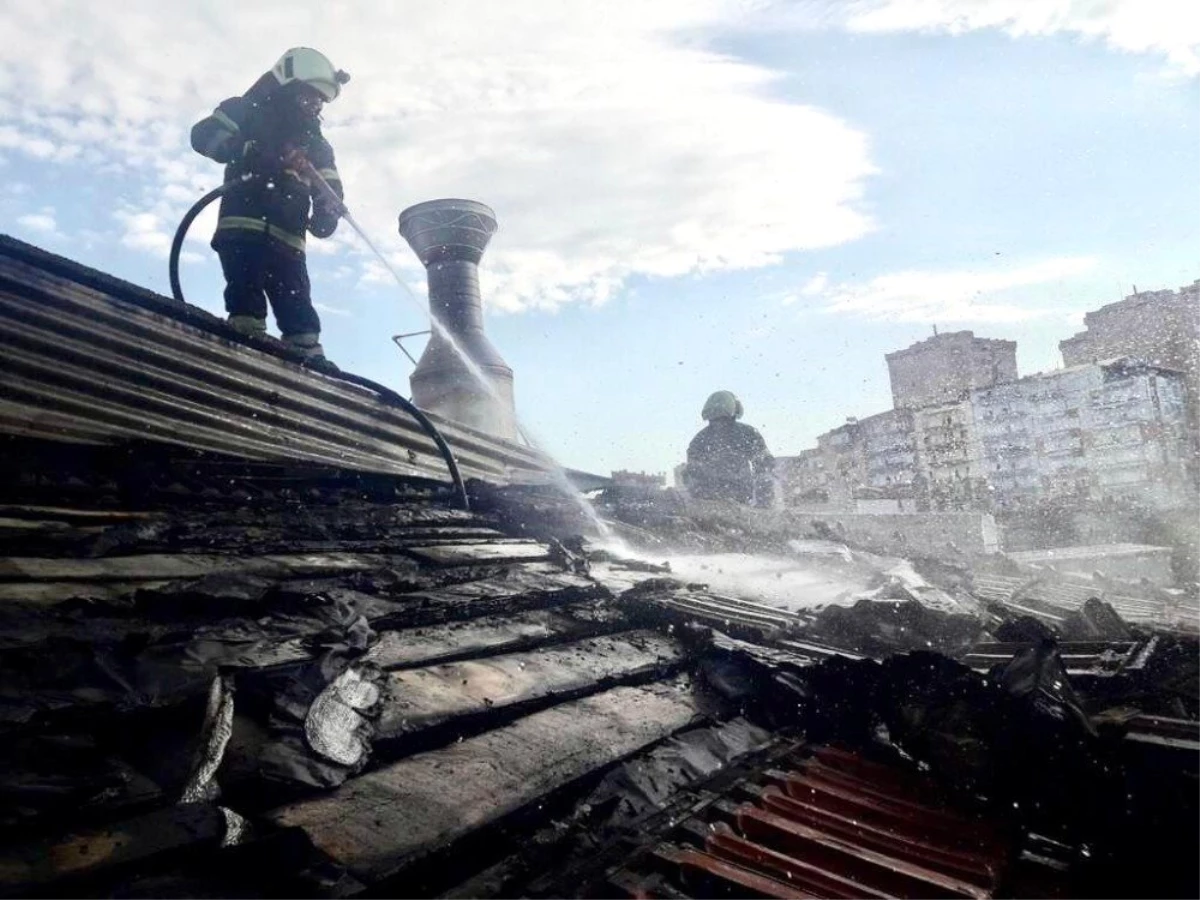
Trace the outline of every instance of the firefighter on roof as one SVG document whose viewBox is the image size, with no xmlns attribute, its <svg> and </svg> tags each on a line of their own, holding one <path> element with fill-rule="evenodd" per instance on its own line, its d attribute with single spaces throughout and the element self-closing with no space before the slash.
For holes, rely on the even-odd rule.
<svg viewBox="0 0 1200 900">
<path fill-rule="evenodd" d="M 756 429 L 738 421 L 743 414 L 742 404 L 734 394 L 728 391 L 718 391 L 709 396 L 700 415 L 709 423 L 693 439 L 688 447 L 685 474 L 685 484 L 690 494 L 699 499 L 722 500 L 768 507 L 772 501 L 772 487 L 771 474 L 773 461 L 763 437 Z"/>
<path fill-rule="evenodd" d="M 265 334 L 268 299 L 284 341 L 311 363 L 324 362 L 319 317 L 313 307 L 305 256 L 306 232 L 323 239 L 333 235 L 343 211 L 341 181 L 335 167 L 333 150 L 320 131 L 320 112 L 324 104 L 336 99 L 348 77 L 317 50 L 302 47 L 291 49 L 242 96 L 228 99 L 192 128 L 191 143 L 195 151 L 226 166 L 224 194 L 212 246 L 218 253 L 227 284 L 224 297 L 230 325 L 246 335 Z"/>
</svg>

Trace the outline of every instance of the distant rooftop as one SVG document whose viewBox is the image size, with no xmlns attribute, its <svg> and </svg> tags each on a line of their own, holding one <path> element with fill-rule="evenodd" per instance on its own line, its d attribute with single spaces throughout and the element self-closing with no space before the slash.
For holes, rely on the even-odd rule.
<svg viewBox="0 0 1200 900">
<path fill-rule="evenodd" d="M 1046 371 L 1028 374 L 1016 379 L 981 388 L 974 389 L 979 391 L 1005 387 L 1036 379 L 1053 378 L 1097 367 L 1106 369 L 1124 366 L 1131 369 L 1150 370 L 1158 374 L 1183 375 L 1181 370 L 1156 364 L 1133 356 L 1119 356 Z"/>
<path fill-rule="evenodd" d="M 886 354 L 886 358 L 890 359 L 912 353 L 922 352 L 951 344 L 957 344 L 974 342 L 993 346 L 1008 345 L 1015 346 L 1016 342 L 1002 339 L 976 337 L 973 331 L 969 330 L 938 333 L 902 349 Z"/>
</svg>

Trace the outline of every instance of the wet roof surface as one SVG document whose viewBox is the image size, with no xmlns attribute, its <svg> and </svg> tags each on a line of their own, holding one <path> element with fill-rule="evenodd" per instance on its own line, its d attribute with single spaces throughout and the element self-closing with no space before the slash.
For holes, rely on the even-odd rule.
<svg viewBox="0 0 1200 900">
<path fill-rule="evenodd" d="M 205 710 L 219 684 L 229 693 L 232 710 L 219 760 L 223 801 L 268 826 L 302 826 L 315 845 L 367 884 L 395 871 L 409 858 L 679 730 L 700 716 L 697 690 L 684 672 L 691 654 L 679 639 L 645 628 L 614 605 L 611 593 L 552 545 L 505 534 L 490 517 L 447 508 L 430 498 L 428 487 L 394 478 L 388 488 L 337 485 L 323 472 L 257 470 L 143 481 L 141 503 L 131 508 L 104 508 L 105 491 L 131 488 L 77 454 L 74 467 L 41 485 L 28 467 L 24 496 L 4 505 L 1 562 L 0 668 L 8 761 L 2 824 L 55 842 L 64 828 L 172 805 L 196 777 L 195 754 L 207 746 Z M 11 886 L 49 883 L 64 873 L 45 862 L 3 869 Z M 395 827 L 380 828 L 381 811 L 398 817 Z"/>
<path fill-rule="evenodd" d="M 116 465 L 110 448 L 57 455 L 44 445 L 9 439 L 0 454 L 15 478 L 0 507 L 0 706 L 6 737 L 0 797 L 0 881 L 10 893 L 321 895 L 453 891 L 555 895 L 573 882 L 603 896 L 625 887 L 638 896 L 711 896 L 741 889 L 782 896 L 833 883 L 890 896 L 1006 894 L 1027 874 L 1031 831 L 978 803 L 976 780 L 955 799 L 893 749 L 885 765 L 870 763 L 871 720 L 889 721 L 893 741 L 903 736 L 910 694 L 883 685 L 909 684 L 929 727 L 1006 734 L 992 718 L 970 726 L 939 710 L 962 690 L 979 693 L 970 710 L 1004 709 L 1009 697 L 972 669 L 1076 680 L 1092 693 L 1047 694 L 1059 714 L 1088 716 L 1140 696 L 1136 711 L 1105 724 L 1159 752 L 1195 754 L 1195 684 L 1177 664 L 1164 679 L 1160 637 L 1136 633 L 1100 608 L 1079 621 L 1102 632 L 1095 641 L 1064 642 L 1043 665 L 1028 657 L 1045 622 L 1009 627 L 988 643 L 979 620 L 929 609 L 887 582 L 876 597 L 802 617 L 674 579 L 657 567 L 558 540 L 523 536 L 522 518 L 544 522 L 548 498 L 480 489 L 472 512 L 454 509 L 426 481 L 236 461 L 168 448 L 138 447 L 134 467 Z M 1007 827 L 1008 841 L 956 850 L 932 824 L 965 815 L 985 831 Z M 526 846 L 553 815 L 572 823 L 554 834 L 571 852 L 541 859 Z M 808 889 L 778 876 L 790 852 L 813 868 Z M 662 815 L 704 791 L 704 813 Z M 1075 850 L 1037 874 L 1063 879 Z M 265 883 L 261 868 L 281 853 L 288 858 Z M 907 751 L 945 754 L 908 738 Z M 811 750 L 833 740 L 858 751 Z M 1011 762 L 1003 763 L 1002 790 L 1011 790 Z M 796 796 L 811 781 L 819 793 Z"/>
<path fill-rule="evenodd" d="M 1167 848 L 1194 829 L 1198 701 L 1195 639 L 1153 629 L 1176 598 L 1111 592 L 1105 605 L 1078 582 L 1003 569 L 953 574 L 941 587 L 882 577 L 856 601 L 802 612 L 732 595 L 578 540 L 579 512 L 552 491 L 471 482 L 472 511 L 457 509 L 431 465 L 340 463 L 321 453 L 238 453 L 200 441 L 191 419 L 185 441 L 72 427 L 97 422 L 77 381 L 70 407 L 40 405 L 56 382 L 48 375 L 0 414 L 0 729 L 0 894 L 98 896 L 592 895 L 973 896 L 1130 889 L 1186 894 Z M 33 297 L 76 295 L 110 313 L 137 289 L 59 273 L 24 292 L 11 266 L 0 273 L 0 336 L 18 346 L 21 316 Z M 508 470 L 524 453 L 463 434 L 479 472 Z M 699 547 L 734 552 L 744 528 L 683 520 Z M 213 332 L 179 311 L 150 310 L 208 353 Z M 128 414 L 149 388 L 121 358 Z M 271 377 L 296 385 L 317 378 L 271 356 Z M 48 343 L 23 348 L 38 372 L 54 369 Z M 300 431 L 315 439 L 323 412 L 296 408 Z M 794 859 L 810 882 L 786 877 Z M 389 455 L 391 431 L 371 451 Z"/>
</svg>

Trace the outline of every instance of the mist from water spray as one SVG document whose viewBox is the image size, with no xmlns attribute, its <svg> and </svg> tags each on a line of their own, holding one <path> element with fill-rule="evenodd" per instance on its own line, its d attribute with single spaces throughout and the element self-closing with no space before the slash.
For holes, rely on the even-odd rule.
<svg viewBox="0 0 1200 900">
<path fill-rule="evenodd" d="M 463 363 L 467 370 L 496 403 L 503 405 L 503 400 L 487 375 L 437 317 L 432 308 L 421 301 L 392 264 L 367 235 L 347 209 L 343 211 L 343 217 L 393 277 L 406 297 L 428 316 L 434 332 L 446 342 Z M 600 517 L 586 497 L 570 482 L 565 469 L 544 447 L 535 437 L 518 415 L 514 412 L 518 430 L 528 443 L 552 464 L 548 473 L 556 486 L 574 503 L 602 539 L 609 540 L 613 538 L 612 530 Z"/>
<path fill-rule="evenodd" d="M 564 494 L 575 503 L 595 530 L 601 547 L 622 556 L 650 562 L 668 562 L 673 574 L 688 581 L 707 582 L 716 590 L 792 612 L 833 604 L 848 603 L 868 589 L 875 574 L 852 562 L 847 553 L 824 559 L 807 555 L 803 544 L 824 544 L 820 542 L 795 542 L 796 557 L 772 557 L 740 553 L 715 553 L 705 554 L 636 550 L 602 520 L 585 496 L 570 482 L 565 470 L 538 442 L 518 416 L 517 429 L 525 440 L 552 463 L 549 474 Z M 432 328 L 447 342 L 473 376 L 496 402 L 503 402 L 487 375 L 465 351 L 450 332 L 437 318 L 432 308 L 425 305 L 351 216 L 346 212 L 345 219 L 388 270 L 407 297 L 429 316 Z"/>
<path fill-rule="evenodd" d="M 707 583 L 716 591 L 794 613 L 818 609 L 830 604 L 847 605 L 866 595 L 881 572 L 913 586 L 926 584 L 906 561 L 886 570 L 853 560 L 846 548 L 820 541 L 791 541 L 795 556 L 788 557 L 726 552 L 705 554 L 636 550 L 601 519 L 586 497 L 570 481 L 564 468 L 541 446 L 517 416 L 517 429 L 524 439 L 552 463 L 549 474 L 566 496 L 573 501 L 596 531 L 599 546 L 617 555 L 649 562 L 667 562 L 673 575 L 689 582 Z M 478 366 L 436 316 L 432 308 L 426 306 L 347 212 L 344 217 L 389 271 L 406 296 L 429 316 L 432 328 L 450 345 L 467 369 L 497 403 L 503 402 L 485 372 Z M 810 555 L 815 548 L 821 552 L 816 556 Z M 831 545 L 836 553 L 829 555 Z"/>
</svg>

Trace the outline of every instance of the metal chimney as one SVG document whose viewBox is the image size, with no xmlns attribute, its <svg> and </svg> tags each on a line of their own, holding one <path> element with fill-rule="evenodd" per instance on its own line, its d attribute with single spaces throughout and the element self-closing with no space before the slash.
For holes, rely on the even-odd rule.
<svg viewBox="0 0 1200 900">
<path fill-rule="evenodd" d="M 410 379 L 414 402 L 423 409 L 497 436 L 516 441 L 517 432 L 513 392 L 513 373 L 484 334 L 478 265 L 497 224 L 494 212 L 484 204 L 469 200 L 445 199 L 421 203 L 405 209 L 399 216 L 399 230 L 426 268 L 431 312 L 490 381 L 495 393 L 487 391 L 436 327 Z"/>
</svg>

